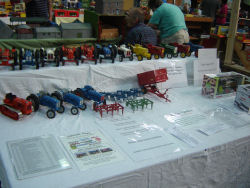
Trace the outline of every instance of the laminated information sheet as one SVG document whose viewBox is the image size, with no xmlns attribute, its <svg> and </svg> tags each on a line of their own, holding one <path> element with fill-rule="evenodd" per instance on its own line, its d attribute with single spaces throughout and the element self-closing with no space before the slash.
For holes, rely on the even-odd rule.
<svg viewBox="0 0 250 188">
<path fill-rule="evenodd" d="M 127 153 L 132 160 L 136 161 L 140 161 L 145 160 L 172 153 L 179 152 L 182 150 L 174 141 L 172 136 L 166 134 L 164 130 L 152 121 L 138 118 L 137 119 L 127 116 L 128 117 L 122 116 L 114 116 L 114 117 L 101 120 L 102 121 L 97 121 L 98 125 L 109 134 L 112 139 Z"/>
<path fill-rule="evenodd" d="M 35 137 L 7 142 L 8 150 L 9 148 L 10 157 L 17 175 L 17 179 L 23 179 L 36 176 L 53 172 L 60 170 L 71 168 L 71 166 L 60 147 L 56 140 L 54 136 L 38 136 L 40 137 Z"/>
<path fill-rule="evenodd" d="M 66 136 L 64 136 L 60 137 L 62 143 L 71 156 L 73 160 L 80 170 L 85 170 L 99 166 L 108 164 L 120 161 L 124 159 L 120 152 L 113 146 L 111 144 L 104 136 L 101 132 L 98 131 L 94 133 L 82 133 Z"/>
</svg>

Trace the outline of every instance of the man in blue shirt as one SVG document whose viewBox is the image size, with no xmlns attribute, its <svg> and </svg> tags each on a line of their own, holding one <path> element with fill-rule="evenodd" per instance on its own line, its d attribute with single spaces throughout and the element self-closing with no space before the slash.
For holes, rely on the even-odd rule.
<svg viewBox="0 0 250 188">
<path fill-rule="evenodd" d="M 167 44 L 176 42 L 180 44 L 187 43 L 189 42 L 189 36 L 185 22 L 184 15 L 180 9 L 180 8 L 175 5 L 167 3 L 163 3 L 162 0 L 149 0 L 148 3 L 148 7 L 153 10 L 153 14 L 149 21 L 148 25 L 151 27 L 160 31 L 160 37 L 161 43 Z"/>
<path fill-rule="evenodd" d="M 131 28 L 128 32 L 128 33 L 125 39 L 125 44 L 139 44 L 144 45 L 149 44 L 156 45 L 157 41 L 157 36 L 155 30 L 148 26 L 144 24 L 144 11 L 139 8 L 131 8 L 126 14 L 126 15 L 125 19 L 128 27 Z"/>
</svg>

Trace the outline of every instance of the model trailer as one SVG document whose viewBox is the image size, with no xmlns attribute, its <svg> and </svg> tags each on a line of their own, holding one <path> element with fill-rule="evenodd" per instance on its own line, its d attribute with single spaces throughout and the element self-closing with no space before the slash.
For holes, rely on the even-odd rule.
<svg viewBox="0 0 250 188">
<path fill-rule="evenodd" d="M 0 105 L 0 110 L 2 114 L 15 120 L 19 120 L 20 119 L 25 115 L 30 115 L 33 111 L 37 111 L 38 109 L 39 104 L 37 100 L 34 100 L 33 104 L 31 101 L 20 98 L 15 95 L 11 94 L 13 93 L 9 93 L 7 94 L 6 95 L 4 100 L 2 101 L 5 103 Z"/>
<path fill-rule="evenodd" d="M 50 119 L 54 118 L 56 116 L 56 112 L 61 113 L 63 113 L 65 109 L 64 107 L 59 100 L 54 97 L 53 97 L 47 93 L 43 92 L 39 92 L 38 94 L 32 94 L 27 97 L 27 100 L 31 101 L 33 103 L 31 104 L 36 103 L 37 100 L 39 105 L 38 106 L 37 109 L 38 111 L 39 106 L 40 105 L 45 106 L 49 108 L 46 113 L 47 117 Z"/>
<path fill-rule="evenodd" d="M 163 69 L 152 70 L 154 71 L 142 72 L 144 73 L 137 74 L 138 82 L 141 87 L 143 92 L 145 93 L 150 92 L 158 96 L 159 97 L 164 99 L 168 102 L 170 102 L 169 98 L 168 100 L 168 95 L 166 95 L 166 91 L 167 93 L 168 89 L 165 90 L 165 92 L 161 93 L 159 89 L 157 87 L 157 83 L 165 82 L 168 78 L 167 76 L 167 72 L 166 68 L 161 68 Z"/>
<path fill-rule="evenodd" d="M 71 114 L 76 115 L 80 112 L 79 111 L 78 108 L 82 110 L 85 110 L 87 106 L 86 105 L 81 97 L 76 95 L 73 93 L 69 91 L 65 90 L 59 90 L 61 91 L 56 91 L 51 94 L 52 97 L 54 97 L 60 101 L 61 101 L 61 105 L 64 102 L 72 105 L 71 110 Z"/>
</svg>

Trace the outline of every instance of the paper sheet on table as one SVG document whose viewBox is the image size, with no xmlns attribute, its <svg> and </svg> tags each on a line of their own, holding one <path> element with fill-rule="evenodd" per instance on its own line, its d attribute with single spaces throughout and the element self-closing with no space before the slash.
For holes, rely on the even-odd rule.
<svg viewBox="0 0 250 188">
<path fill-rule="evenodd" d="M 97 120 L 97 124 L 110 135 L 113 139 L 129 156 L 132 160 L 136 161 L 140 161 L 153 158 L 157 156 L 165 155 L 171 153 L 177 152 L 182 149 L 169 139 L 163 129 L 156 124 L 148 120 L 140 120 L 140 118 L 135 119 L 129 116 L 125 117 L 126 116 L 120 116 L 116 115 L 116 117 L 99 120 Z"/>
<path fill-rule="evenodd" d="M 39 136 L 41 137 L 36 137 L 18 140 L 7 142 L 8 148 L 10 153 L 10 157 L 14 166 L 15 172 L 16 170 L 17 179 L 23 179 L 32 177 L 53 172 L 66 169 L 71 167 L 63 152 L 60 148 L 54 136 Z"/>
<path fill-rule="evenodd" d="M 222 123 L 210 123 L 206 125 L 204 125 L 197 130 L 202 133 L 203 133 L 208 136 L 215 134 L 219 132 L 228 128 L 229 128 L 231 127 L 227 125 Z"/>
<path fill-rule="evenodd" d="M 167 128 L 166 131 L 174 136 L 180 140 L 184 142 L 190 146 L 192 147 L 196 147 L 199 143 L 199 141 L 195 138 L 190 135 L 183 130 L 179 129 L 181 128 L 174 127 L 170 127 L 172 128 Z"/>
<path fill-rule="evenodd" d="M 201 113 L 196 110 L 192 109 L 188 109 L 176 113 L 172 113 L 164 115 L 164 118 L 171 123 L 178 127 L 183 127 L 197 124 L 203 121 L 207 118 L 205 115 L 206 114 Z"/>
<path fill-rule="evenodd" d="M 108 164 L 120 161 L 124 159 L 124 158 L 118 150 L 113 146 L 108 141 L 101 132 L 98 131 L 94 133 L 82 133 L 66 136 L 64 136 L 60 137 L 61 141 L 63 144 L 65 148 L 71 156 L 73 160 L 80 170 L 85 170 L 99 166 Z"/>
</svg>

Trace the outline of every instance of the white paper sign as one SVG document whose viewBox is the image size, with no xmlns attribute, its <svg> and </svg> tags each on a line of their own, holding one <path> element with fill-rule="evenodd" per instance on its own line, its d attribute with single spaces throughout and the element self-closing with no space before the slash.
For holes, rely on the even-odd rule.
<svg viewBox="0 0 250 188">
<path fill-rule="evenodd" d="M 129 155 L 132 160 L 136 161 L 140 161 L 152 158 L 159 156 L 168 154 L 176 152 L 182 150 L 167 137 L 163 129 L 156 124 L 147 120 L 136 120 L 129 117 L 120 116 L 120 117 L 116 116 L 116 117 L 104 119 L 97 122 L 100 127 L 107 132 L 122 149 Z"/>
<path fill-rule="evenodd" d="M 198 52 L 198 59 L 201 60 L 213 60 L 217 59 L 217 48 L 202 48 L 204 49 L 199 49 Z"/>
<path fill-rule="evenodd" d="M 99 166 L 108 164 L 119 161 L 123 159 L 122 155 L 114 148 L 100 132 L 97 132 L 93 133 L 81 133 L 73 135 L 65 136 L 64 136 L 60 138 L 65 148 L 69 153 L 71 156 L 73 160 L 79 168 L 81 170 L 85 170 Z"/>
<path fill-rule="evenodd" d="M 173 61 L 168 61 L 166 65 L 167 70 L 168 80 L 165 82 L 159 84 L 164 88 L 172 88 L 181 87 L 185 87 L 188 85 L 187 80 L 187 73 L 186 66 L 185 62 Z M 164 67 L 159 67 L 162 68 Z"/>
<path fill-rule="evenodd" d="M 220 59 L 199 59 L 194 61 L 194 86 L 201 86 L 202 84 L 204 74 L 216 74 L 220 73 L 219 60 Z"/>
</svg>

